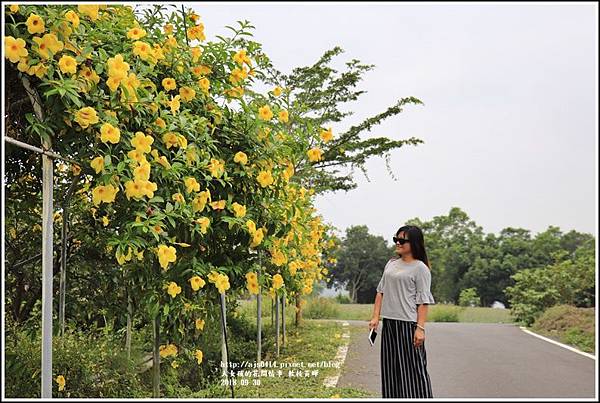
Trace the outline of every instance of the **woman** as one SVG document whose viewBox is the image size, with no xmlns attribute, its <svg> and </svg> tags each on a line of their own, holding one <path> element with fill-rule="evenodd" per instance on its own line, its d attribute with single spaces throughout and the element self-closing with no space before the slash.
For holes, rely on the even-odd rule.
<svg viewBox="0 0 600 403">
<path fill-rule="evenodd" d="M 425 325 L 428 304 L 436 304 L 430 291 L 431 275 L 422 232 L 417 226 L 402 226 L 393 238 L 398 257 L 390 259 L 386 265 L 381 279 L 377 287 L 373 316 L 369 324 L 369 329 L 377 329 L 380 315 L 383 319 L 381 345 L 382 397 L 387 398 L 422 398 L 433 397 L 430 379 L 427 369 L 425 345 Z"/>
</svg>

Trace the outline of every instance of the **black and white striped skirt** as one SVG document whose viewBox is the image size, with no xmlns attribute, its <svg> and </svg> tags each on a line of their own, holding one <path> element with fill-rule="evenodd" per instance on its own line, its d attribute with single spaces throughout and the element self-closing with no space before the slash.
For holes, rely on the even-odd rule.
<svg viewBox="0 0 600 403">
<path fill-rule="evenodd" d="M 413 340 L 416 327 L 416 322 L 383 318 L 381 346 L 381 356 L 382 398 L 433 398 L 430 379 L 427 369 L 425 343 L 418 348 L 414 347 Z"/>
</svg>

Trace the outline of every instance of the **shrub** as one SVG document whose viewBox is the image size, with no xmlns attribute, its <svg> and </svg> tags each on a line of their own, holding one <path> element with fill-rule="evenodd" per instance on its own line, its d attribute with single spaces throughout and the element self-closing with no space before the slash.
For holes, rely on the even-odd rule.
<svg viewBox="0 0 600 403">
<path fill-rule="evenodd" d="M 546 310 L 533 324 L 532 329 L 541 333 L 553 336 L 565 343 L 573 345 L 585 351 L 594 351 L 595 331 L 595 308 L 579 308 L 568 305 L 556 305 Z"/>
<path fill-rule="evenodd" d="M 429 316 L 429 320 L 432 322 L 459 322 L 459 315 L 464 308 L 453 306 L 438 305 L 433 309 L 432 309 Z"/>
<path fill-rule="evenodd" d="M 136 371 L 134 358 L 128 359 L 126 353 L 114 337 L 101 334 L 95 335 L 88 335 L 70 330 L 61 337 L 56 335 L 53 339 L 53 397 L 149 397 L 151 391 L 145 390 Z M 5 346 L 6 380 L 5 392 L 7 397 L 39 398 L 41 385 L 41 333 L 35 330 L 19 329 L 11 329 L 11 337 L 7 337 Z M 58 375 L 63 375 L 66 381 L 65 389 L 59 393 L 57 383 L 54 381 Z"/>
<path fill-rule="evenodd" d="M 469 288 L 461 290 L 459 298 L 459 306 L 480 306 L 480 299 L 475 288 Z"/>
<path fill-rule="evenodd" d="M 309 319 L 333 318 L 337 316 L 339 311 L 337 305 L 329 298 L 321 297 L 317 297 L 308 300 L 306 308 L 303 312 L 303 316 Z"/>
<path fill-rule="evenodd" d="M 348 295 L 343 295 L 340 293 L 341 294 L 337 294 L 335 298 L 336 302 L 342 304 L 351 304 L 352 302 Z"/>
</svg>

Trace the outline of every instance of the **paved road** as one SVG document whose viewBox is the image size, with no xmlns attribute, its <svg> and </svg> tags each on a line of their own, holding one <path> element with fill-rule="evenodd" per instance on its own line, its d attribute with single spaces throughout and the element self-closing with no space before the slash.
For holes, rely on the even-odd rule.
<svg viewBox="0 0 600 403">
<path fill-rule="evenodd" d="M 519 327 L 511 324 L 447 323 L 427 323 L 427 336 L 425 344 L 434 397 L 449 398 L 595 398 L 595 360 L 568 350 L 523 332 Z M 380 374 L 379 359 L 381 338 L 379 333 L 375 346 L 371 346 L 367 340 L 368 328 L 366 321 L 347 321 L 352 325 L 364 328 L 364 332 L 353 333 L 344 367 L 337 385 L 341 387 L 357 387 L 369 390 L 380 397 Z"/>
</svg>

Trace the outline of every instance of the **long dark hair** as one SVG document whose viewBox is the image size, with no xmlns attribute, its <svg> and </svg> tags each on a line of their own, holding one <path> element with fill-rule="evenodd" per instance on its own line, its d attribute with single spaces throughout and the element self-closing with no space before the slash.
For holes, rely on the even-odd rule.
<svg viewBox="0 0 600 403">
<path fill-rule="evenodd" d="M 407 225 L 400 227 L 396 233 L 397 237 L 402 231 L 409 240 L 409 241 L 413 258 L 420 260 L 429 268 L 431 268 L 429 262 L 426 251 L 425 247 L 424 238 L 422 230 L 418 227 L 413 225 Z"/>
</svg>

